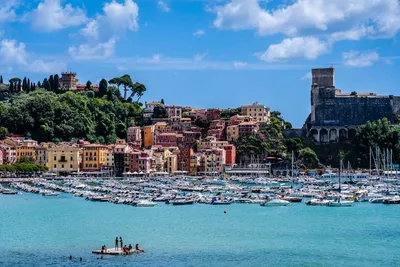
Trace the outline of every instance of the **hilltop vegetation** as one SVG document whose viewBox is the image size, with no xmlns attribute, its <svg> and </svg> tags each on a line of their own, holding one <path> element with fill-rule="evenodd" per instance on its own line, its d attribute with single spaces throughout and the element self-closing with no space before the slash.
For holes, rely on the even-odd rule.
<svg viewBox="0 0 400 267">
<path fill-rule="evenodd" d="M 11 133 L 27 135 L 41 142 L 54 141 L 52 142 L 68 141 L 74 138 L 83 138 L 92 142 L 109 143 L 114 143 L 117 138 L 125 138 L 127 129 L 134 120 L 141 123 L 143 110 L 139 101 L 132 103 L 132 98 L 136 96 L 140 99 L 146 89 L 143 85 L 126 80 L 126 75 L 118 85 L 123 84 L 132 91 L 131 96 L 125 100 L 116 86 L 108 86 L 107 81 L 103 79 L 100 83 L 98 92 L 92 91 L 89 83 L 86 91 L 80 92 L 69 91 L 61 88 L 51 79 L 51 83 L 46 79 L 39 87 L 35 85 L 25 91 L 16 89 L 11 80 L 7 90 L 2 86 L 2 92 L 7 95 L 7 100 L 0 101 L 0 124 Z"/>
</svg>

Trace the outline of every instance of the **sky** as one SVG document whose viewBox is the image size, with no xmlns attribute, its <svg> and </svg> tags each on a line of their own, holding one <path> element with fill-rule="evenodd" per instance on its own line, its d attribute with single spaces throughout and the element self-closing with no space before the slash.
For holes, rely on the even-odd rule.
<svg viewBox="0 0 400 267">
<path fill-rule="evenodd" d="M 0 72 L 6 81 L 13 77 L 28 77 L 35 82 L 53 74 L 68 71 L 76 72 L 81 84 L 89 80 L 96 84 L 103 78 L 108 79 L 128 73 L 134 81 L 145 84 L 147 88 L 143 101 L 164 100 L 167 105 L 181 105 L 202 108 L 221 108 L 236 107 L 257 101 L 279 112 L 296 127 L 302 126 L 310 111 L 311 68 L 335 67 L 336 86 L 346 92 L 375 92 L 381 95 L 398 95 L 400 47 L 397 36 L 400 29 L 400 2 L 396 0 L 156 0 L 0 0 Z"/>
</svg>

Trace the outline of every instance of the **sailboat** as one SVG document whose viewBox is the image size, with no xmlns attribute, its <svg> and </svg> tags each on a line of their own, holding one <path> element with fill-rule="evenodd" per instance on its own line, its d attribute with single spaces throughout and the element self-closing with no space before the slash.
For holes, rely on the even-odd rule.
<svg viewBox="0 0 400 267">
<path fill-rule="evenodd" d="M 329 202 L 327 205 L 327 206 L 332 207 L 350 207 L 353 205 L 354 201 L 342 200 L 341 197 L 341 176 L 342 162 L 343 164 L 342 160 L 340 160 L 339 175 L 339 196 L 337 200 Z"/>
</svg>

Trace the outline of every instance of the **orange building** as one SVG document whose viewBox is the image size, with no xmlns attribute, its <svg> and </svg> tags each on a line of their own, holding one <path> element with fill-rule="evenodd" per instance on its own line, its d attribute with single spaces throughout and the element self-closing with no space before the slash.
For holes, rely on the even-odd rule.
<svg viewBox="0 0 400 267">
<path fill-rule="evenodd" d="M 145 126 L 144 129 L 144 147 L 151 147 L 153 145 L 154 127 L 153 125 L 149 126 Z"/>
<path fill-rule="evenodd" d="M 230 144 L 226 145 L 223 146 L 223 147 L 226 152 L 226 156 L 225 160 L 226 160 L 225 164 L 228 166 L 233 166 L 235 164 L 236 160 L 236 147 L 234 145 Z"/>
<path fill-rule="evenodd" d="M 85 172 L 97 172 L 101 171 L 103 166 L 105 166 L 106 160 L 106 152 L 108 151 L 107 147 L 99 144 L 89 144 L 91 145 L 87 145 L 83 146 L 82 167 L 82 171 Z"/>
</svg>

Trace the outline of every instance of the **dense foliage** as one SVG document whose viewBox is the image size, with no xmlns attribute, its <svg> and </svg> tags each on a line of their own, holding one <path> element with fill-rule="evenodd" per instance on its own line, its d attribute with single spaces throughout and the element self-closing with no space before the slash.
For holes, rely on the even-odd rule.
<svg viewBox="0 0 400 267">
<path fill-rule="evenodd" d="M 43 172 L 47 172 L 48 170 L 49 169 L 45 166 L 42 166 L 38 164 L 32 163 L 14 163 L 16 164 L 8 165 L 0 165 L 0 172 L 14 173 L 21 174 L 36 173 Z"/>
<path fill-rule="evenodd" d="M 94 91 L 88 91 L 80 93 L 76 93 L 70 91 L 62 94 L 58 94 L 41 89 L 28 93 L 19 93 L 7 101 L 0 102 L 0 124 L 8 129 L 9 132 L 26 135 L 30 135 L 32 138 L 41 142 L 46 141 L 68 141 L 72 138 L 84 138 L 92 142 L 97 141 L 104 143 L 114 143 L 117 138 L 124 138 L 126 135 L 127 127 L 129 127 L 134 119 L 140 120 L 142 116 L 142 109 L 139 104 L 121 101 L 118 89 L 111 87 L 105 96 L 101 97 L 95 97 Z"/>
</svg>

